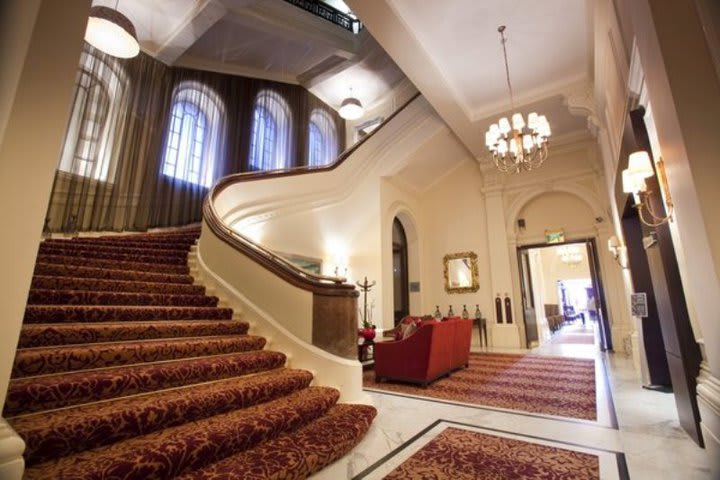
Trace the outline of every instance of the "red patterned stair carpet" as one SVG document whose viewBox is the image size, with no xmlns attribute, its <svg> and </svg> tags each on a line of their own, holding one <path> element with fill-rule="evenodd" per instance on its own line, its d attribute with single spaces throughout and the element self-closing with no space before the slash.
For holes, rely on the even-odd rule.
<svg viewBox="0 0 720 480">
<path fill-rule="evenodd" d="M 204 286 L 194 285 L 187 262 L 188 253 L 199 235 L 197 227 L 161 233 L 46 240 L 41 244 L 3 415 L 26 442 L 26 478 L 68 479 L 267 478 L 305 478 L 347 453 L 366 433 L 377 411 L 371 406 L 337 404 L 339 392 L 331 388 L 310 386 L 312 375 L 307 371 L 285 368 L 285 354 L 264 349 L 266 339 L 248 334 L 248 324 L 234 319 L 232 309 L 218 307 L 218 298 L 206 295 Z"/>
</svg>

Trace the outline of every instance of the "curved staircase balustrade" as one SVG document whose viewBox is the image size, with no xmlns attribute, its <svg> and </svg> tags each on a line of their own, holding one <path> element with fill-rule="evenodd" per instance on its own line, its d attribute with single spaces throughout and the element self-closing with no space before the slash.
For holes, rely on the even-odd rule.
<svg viewBox="0 0 720 480">
<path fill-rule="evenodd" d="M 356 317 L 358 292 L 354 285 L 346 283 L 345 277 L 318 275 L 301 269 L 258 243 L 234 230 L 227 222 L 227 216 L 219 213 L 216 202 L 229 187 L 248 182 L 315 173 L 329 172 L 338 168 L 359 148 L 375 135 L 418 97 L 419 92 L 396 110 L 375 130 L 342 153 L 334 163 L 320 167 L 303 166 L 272 171 L 238 173 L 221 178 L 210 191 L 203 206 L 203 222 L 217 239 L 249 258 L 277 277 L 297 288 L 311 293 L 312 299 L 300 299 L 295 295 L 297 308 L 311 311 L 305 313 L 311 317 L 304 319 L 310 326 L 292 331 L 296 336 L 330 353 L 346 358 L 357 359 L 356 340 L 357 321 Z M 216 271 L 222 261 L 216 257 L 216 261 L 202 262 L 207 267 Z M 198 248 L 203 251 L 204 245 L 205 228 Z M 303 313 L 297 311 L 295 315 L 300 318 Z M 248 278 L 235 280 L 246 283 Z M 273 313 L 282 315 L 281 310 Z M 209 259 L 213 255 L 204 255 Z"/>
</svg>

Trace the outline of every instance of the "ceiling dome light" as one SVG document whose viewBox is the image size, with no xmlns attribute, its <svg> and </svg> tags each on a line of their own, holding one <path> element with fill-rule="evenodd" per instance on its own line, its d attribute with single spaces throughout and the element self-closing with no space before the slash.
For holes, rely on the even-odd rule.
<svg viewBox="0 0 720 480">
<path fill-rule="evenodd" d="M 116 9 L 103 6 L 93 6 L 90 10 L 88 22 L 85 34 L 85 41 L 106 54 L 120 58 L 132 58 L 139 54 L 139 46 L 135 29 L 131 21 Z"/>
<path fill-rule="evenodd" d="M 342 118 L 349 120 L 354 120 L 359 118 L 363 115 L 364 111 L 363 107 L 361 103 L 357 98 L 353 97 L 348 97 L 343 101 L 339 110 L 339 113 Z"/>
</svg>

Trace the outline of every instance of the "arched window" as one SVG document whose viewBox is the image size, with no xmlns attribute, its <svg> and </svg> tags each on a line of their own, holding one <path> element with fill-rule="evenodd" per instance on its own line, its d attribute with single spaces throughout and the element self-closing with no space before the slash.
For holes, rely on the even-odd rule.
<svg viewBox="0 0 720 480">
<path fill-rule="evenodd" d="M 162 173 L 167 176 L 209 188 L 214 179 L 216 159 L 221 155 L 223 106 L 216 93 L 208 87 L 198 82 L 187 81 L 181 83 L 176 87 L 173 97 L 162 165 Z"/>
<path fill-rule="evenodd" d="M 115 130 L 127 81 L 124 71 L 118 62 L 108 57 L 99 57 L 85 50 L 81 57 L 80 66 L 76 82 L 76 91 L 65 141 L 61 155 L 59 170 L 69 173 L 102 181 L 111 181 L 114 175 L 115 164 L 112 160 L 112 148 Z"/>
<path fill-rule="evenodd" d="M 264 90 L 257 95 L 253 112 L 253 121 L 251 137 L 249 166 L 253 170 L 273 170 L 286 168 L 289 164 L 291 143 L 290 133 L 291 129 L 290 118 L 290 110 L 285 100 L 274 91 Z"/>
<path fill-rule="evenodd" d="M 326 111 L 319 109 L 314 109 L 310 116 L 308 136 L 308 166 L 322 166 L 330 163 L 338 156 L 338 148 L 337 135 L 334 121 Z"/>
</svg>

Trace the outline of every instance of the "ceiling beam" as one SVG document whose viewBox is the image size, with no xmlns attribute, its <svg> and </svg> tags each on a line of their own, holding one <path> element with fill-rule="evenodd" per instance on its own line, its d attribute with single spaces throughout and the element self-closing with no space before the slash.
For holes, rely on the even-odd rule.
<svg viewBox="0 0 720 480">
<path fill-rule="evenodd" d="M 452 95 L 453 89 L 433 60 L 390 4 L 389 0 L 378 0 L 371 2 L 360 0 L 345 0 L 348 5 L 358 16 L 372 35 L 419 90 L 458 137 L 466 148 L 477 158 L 485 154 L 484 135 L 469 117 L 459 100 Z"/>
<path fill-rule="evenodd" d="M 168 65 L 174 65 L 177 60 L 203 35 L 216 23 L 227 14 L 227 10 L 223 3 L 218 0 L 205 0 L 189 13 L 184 20 L 175 31 L 170 34 L 158 51 L 153 54 L 155 58 Z"/>
</svg>

